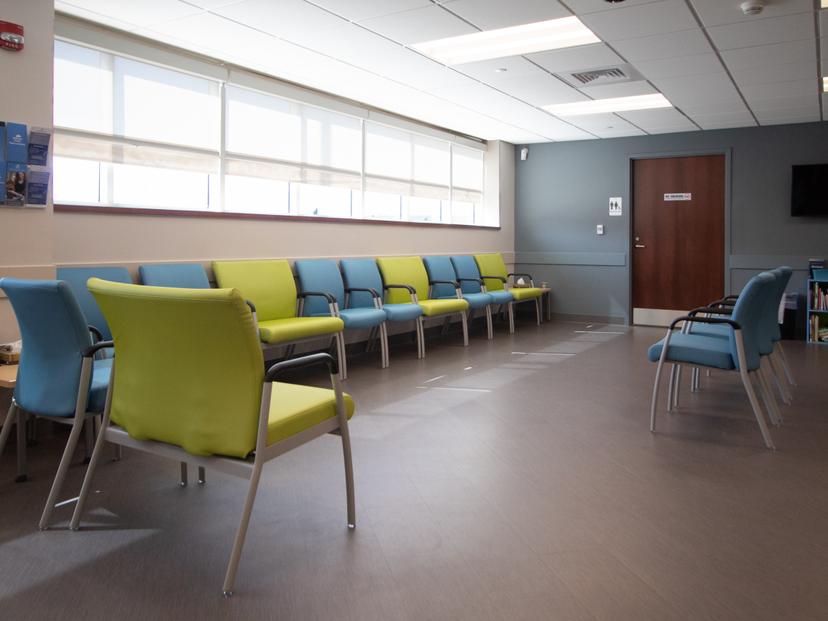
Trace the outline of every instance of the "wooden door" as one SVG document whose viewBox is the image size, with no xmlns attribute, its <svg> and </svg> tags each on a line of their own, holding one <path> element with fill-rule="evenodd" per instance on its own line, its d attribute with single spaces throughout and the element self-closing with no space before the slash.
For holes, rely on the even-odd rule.
<svg viewBox="0 0 828 621">
<path fill-rule="evenodd" d="M 725 155 L 701 156 L 646 159 L 633 161 L 633 192 L 632 293 L 634 323 L 665 325 L 673 317 L 722 297 L 724 293 L 724 251 Z"/>
</svg>

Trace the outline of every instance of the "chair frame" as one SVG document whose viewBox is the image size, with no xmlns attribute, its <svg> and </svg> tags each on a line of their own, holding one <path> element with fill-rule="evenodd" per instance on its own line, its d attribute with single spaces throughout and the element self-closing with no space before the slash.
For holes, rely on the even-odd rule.
<svg viewBox="0 0 828 621">
<path fill-rule="evenodd" d="M 493 324 L 491 308 L 493 302 L 485 306 L 487 333 L 487 340 L 493 340 Z M 480 287 L 480 293 L 488 293 L 484 281 L 481 279 L 469 278 L 462 278 L 458 277 L 457 280 L 458 285 L 464 282 L 472 282 L 477 283 Z M 509 310 L 510 326 L 513 328 L 514 321 L 510 306 Z M 469 319 L 472 320 L 474 309 L 469 308 Z M 459 287 L 461 294 L 463 288 Z"/>
<path fill-rule="evenodd" d="M 738 371 L 752 408 L 766 447 L 772 450 L 776 450 L 761 409 L 751 378 L 752 373 L 758 376 L 765 401 L 767 406 L 767 386 L 764 376 L 759 373 L 759 369 L 752 371 L 747 370 L 747 365 L 741 324 L 733 320 L 717 317 L 698 316 L 698 313 L 714 311 L 711 307 L 701 307 L 684 316 L 679 317 L 672 321 L 666 333 L 656 371 L 653 389 L 650 411 L 650 431 L 655 434 L 656 428 L 656 412 L 660 383 L 660 376 L 667 357 L 670 339 L 675 329 L 679 324 L 683 324 L 683 330 L 690 323 L 701 323 L 727 325 L 733 332 L 736 344 L 738 365 Z M 669 385 L 668 398 L 668 413 L 677 402 L 675 395 L 678 391 L 674 389 L 674 383 L 680 371 L 680 363 L 674 363 Z M 717 367 L 705 367 L 723 370 Z M 774 414 L 770 414 L 772 421 Z"/>
<path fill-rule="evenodd" d="M 195 456 L 176 446 L 160 442 L 134 439 L 123 429 L 110 422 L 112 394 L 116 369 L 112 369 L 102 424 L 69 527 L 74 531 L 79 529 L 80 521 L 103 446 L 107 442 L 136 449 L 178 461 L 194 463 L 200 467 L 211 468 L 250 481 L 239 525 L 235 537 L 222 589 L 225 598 L 232 596 L 238 567 L 263 467 L 265 463 L 322 435 L 333 434 L 341 436 L 345 471 L 348 529 L 355 529 L 356 523 L 354 481 L 351 448 L 346 409 L 336 359 L 326 353 L 318 353 L 276 363 L 269 368 L 264 376 L 257 432 L 256 448 L 250 459 L 238 459 L 220 456 Z M 337 415 L 275 444 L 267 445 L 268 421 L 274 382 L 278 376 L 290 369 L 321 364 L 327 365 L 336 403 Z"/>
<path fill-rule="evenodd" d="M 508 304 L 509 330 L 512 335 L 515 327 L 513 307 L 516 304 L 533 301 L 535 304 L 537 325 L 540 327 L 542 320 L 541 296 L 524 300 L 514 300 Z M 534 281 L 531 275 L 527 273 L 507 273 L 507 277 L 492 275 L 481 275 L 481 279 L 495 279 L 500 280 L 505 286 L 508 282 L 508 279 L 522 276 L 528 278 L 531 287 L 535 287 Z"/>
<path fill-rule="evenodd" d="M 381 354 L 381 368 L 388 368 L 390 363 L 387 326 L 387 319 L 380 324 L 372 328 L 369 335 L 369 342 L 372 342 L 375 336 L 375 331 L 378 332 L 378 337 L 380 342 Z M 377 291 L 372 288 L 352 287 L 345 287 L 345 308 L 349 309 L 350 296 L 351 292 L 366 292 L 371 295 L 375 309 L 382 310 L 383 306 L 382 298 Z M 338 304 L 335 302 L 334 306 L 338 314 L 339 312 Z"/>
</svg>

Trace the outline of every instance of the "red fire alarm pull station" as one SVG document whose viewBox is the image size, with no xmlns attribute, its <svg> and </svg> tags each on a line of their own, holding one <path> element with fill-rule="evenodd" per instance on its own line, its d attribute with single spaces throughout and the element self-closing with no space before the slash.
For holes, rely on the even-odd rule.
<svg viewBox="0 0 828 621">
<path fill-rule="evenodd" d="M 0 21 L 0 48 L 16 51 L 21 51 L 24 47 L 24 30 L 23 26 L 3 21 Z"/>
</svg>

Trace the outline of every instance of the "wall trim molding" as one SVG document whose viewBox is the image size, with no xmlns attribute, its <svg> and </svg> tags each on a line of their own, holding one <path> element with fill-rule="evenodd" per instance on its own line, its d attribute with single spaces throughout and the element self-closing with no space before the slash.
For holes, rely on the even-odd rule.
<svg viewBox="0 0 828 621">
<path fill-rule="evenodd" d="M 527 252 L 515 251 L 515 262 L 520 264 L 539 265 L 567 265 L 590 266 L 607 266 L 622 267 L 627 265 L 627 252 Z"/>
<path fill-rule="evenodd" d="M 762 254 L 753 255 L 741 254 L 734 254 L 730 256 L 729 266 L 731 270 L 738 269 L 743 269 L 762 270 L 771 269 L 783 265 L 789 266 L 795 270 L 808 271 L 808 262 L 811 257 L 804 255 L 784 255 Z"/>
</svg>

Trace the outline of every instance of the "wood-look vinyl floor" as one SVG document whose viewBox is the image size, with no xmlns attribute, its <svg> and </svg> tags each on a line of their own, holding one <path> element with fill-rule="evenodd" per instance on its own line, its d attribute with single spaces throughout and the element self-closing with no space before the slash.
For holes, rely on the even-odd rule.
<svg viewBox="0 0 828 621">
<path fill-rule="evenodd" d="M 81 532 L 65 531 L 71 505 L 55 511 L 56 528 L 42 533 L 35 527 L 65 440 L 43 425 L 38 445 L 30 448 L 31 481 L 15 485 L 13 442 L 0 462 L 0 619 L 159 620 L 163 619 L 432 620 L 817 620 L 828 616 L 828 348 L 785 342 L 798 385 L 781 429 L 772 428 L 778 451 L 766 451 L 737 377 L 722 373 L 702 378 L 702 393 L 689 394 L 685 375 L 680 412 L 659 414 L 657 435 L 648 432 L 648 406 L 654 371 L 644 352 L 663 330 L 558 322 L 538 326 L 522 320 L 511 338 L 501 322 L 489 343 L 478 325 L 466 350 L 457 332 L 428 340 L 427 359 L 418 362 L 414 346 L 394 346 L 389 370 L 379 369 L 379 352 L 352 358 L 347 386 L 359 408 L 351 426 L 356 476 L 358 529 L 346 529 L 342 458 L 338 438 L 326 436 L 266 466 L 232 599 L 222 600 L 220 588 L 246 489 L 243 481 L 208 472 L 207 486 L 178 488 L 178 465 L 125 449 L 123 461 L 100 466 Z M 84 470 L 79 452 L 63 496 L 77 493 Z M 304 375 L 293 379 L 323 385 L 323 375 Z"/>
</svg>

